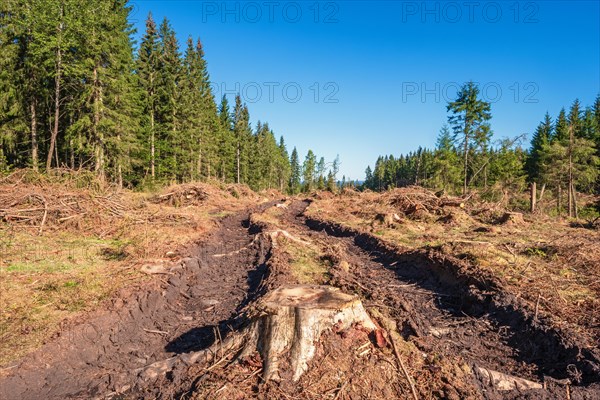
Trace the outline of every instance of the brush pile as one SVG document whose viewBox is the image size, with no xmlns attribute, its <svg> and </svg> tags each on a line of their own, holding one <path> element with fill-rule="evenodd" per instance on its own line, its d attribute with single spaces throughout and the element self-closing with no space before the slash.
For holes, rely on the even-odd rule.
<svg viewBox="0 0 600 400">
<path fill-rule="evenodd" d="M 388 206 L 412 219 L 423 220 L 428 220 L 435 216 L 439 217 L 443 217 L 447 215 L 446 208 L 451 207 L 460 209 L 464 208 L 464 200 L 460 198 L 451 197 L 435 193 L 421 187 L 413 186 L 395 189 L 386 193 L 381 196 L 381 203 Z"/>
<path fill-rule="evenodd" d="M 166 204 L 170 206 L 177 207 L 192 205 L 199 205 L 208 199 L 209 195 L 204 185 L 196 184 L 185 184 L 183 185 L 177 185 L 166 189 L 166 193 L 156 195 L 150 200 L 154 203 L 159 204 Z"/>
<path fill-rule="evenodd" d="M 132 210 L 124 202 L 121 195 L 117 193 L 96 193 L 86 190 L 79 190 L 67 191 L 52 185 L 39 186 L 35 185 L 21 185 L 17 187 L 0 186 L 0 220 L 14 226 L 33 228 L 40 234 L 46 229 L 51 229 L 58 226 L 67 227 L 71 226 L 77 229 L 91 229 L 95 226 L 100 226 L 125 217 Z"/>
</svg>

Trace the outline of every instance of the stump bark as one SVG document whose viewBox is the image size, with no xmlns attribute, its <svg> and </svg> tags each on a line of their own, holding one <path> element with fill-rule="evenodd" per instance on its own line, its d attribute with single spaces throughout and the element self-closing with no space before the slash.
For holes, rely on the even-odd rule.
<svg viewBox="0 0 600 400">
<path fill-rule="evenodd" d="M 248 356 L 258 351 L 263 361 L 263 376 L 265 380 L 281 380 L 280 367 L 284 362 L 291 371 L 293 381 L 297 381 L 307 369 L 309 361 L 313 358 L 316 352 L 316 345 L 324 331 L 331 329 L 339 332 L 357 324 L 370 331 L 375 330 L 376 326 L 366 312 L 360 300 L 355 296 L 343 293 L 338 289 L 330 286 L 296 285 L 282 287 L 267 294 L 259 305 L 260 313 L 250 325 L 246 344 L 240 357 Z"/>
</svg>

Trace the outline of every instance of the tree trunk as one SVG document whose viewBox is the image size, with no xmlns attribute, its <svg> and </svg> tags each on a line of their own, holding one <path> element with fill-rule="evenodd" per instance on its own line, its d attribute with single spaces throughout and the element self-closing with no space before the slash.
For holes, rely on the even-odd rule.
<svg viewBox="0 0 600 400">
<path fill-rule="evenodd" d="M 484 188 L 487 189 L 488 183 L 488 176 L 487 165 L 487 161 L 486 164 L 484 166 Z"/>
<path fill-rule="evenodd" d="M 532 182 L 531 184 L 530 191 L 531 191 L 530 196 L 530 212 L 533 213 L 536 211 L 536 204 L 537 200 L 536 199 L 537 193 L 536 182 Z"/>
<path fill-rule="evenodd" d="M 541 202 L 545 193 L 546 184 L 545 182 L 542 186 L 540 193 L 539 199 L 538 202 Z"/>
<path fill-rule="evenodd" d="M 38 148 L 37 127 L 36 100 L 33 96 L 30 104 L 31 118 L 31 157 L 32 169 L 36 172 L 38 172 L 38 165 L 39 163 Z"/>
<path fill-rule="evenodd" d="M 95 171 L 100 180 L 104 181 L 105 177 L 104 158 L 104 150 L 103 135 L 98 129 L 100 122 L 100 108 L 102 100 L 101 88 L 99 87 L 98 74 L 98 69 L 95 65 L 93 72 L 93 102 L 94 114 L 92 128 L 92 133 L 95 144 Z"/>
<path fill-rule="evenodd" d="M 328 330 L 339 332 L 357 328 L 375 332 L 377 327 L 366 312 L 360 300 L 355 296 L 342 293 L 339 289 L 329 286 L 298 285 L 281 287 L 267 294 L 258 305 L 256 314 L 243 331 L 216 342 L 209 348 L 159 361 L 137 371 L 143 380 L 154 380 L 172 370 L 180 359 L 187 365 L 198 362 L 215 362 L 217 353 L 223 355 L 234 350 L 238 355 L 238 360 L 242 360 L 258 352 L 263 362 L 263 380 L 282 380 L 289 377 L 292 381 L 298 381 L 307 368 L 309 363 L 315 355 L 317 343 L 321 340 L 321 334 Z"/>
<path fill-rule="evenodd" d="M 75 168 L 75 159 L 74 148 L 73 139 L 70 139 L 69 143 L 70 155 L 70 167 L 73 171 Z"/>
<path fill-rule="evenodd" d="M 468 151 L 469 135 L 468 128 L 469 130 L 468 124 L 469 123 L 465 122 L 465 126 L 464 135 L 465 133 L 464 147 L 463 152 L 464 150 L 464 172 L 463 191 L 463 195 L 466 195 L 467 191 L 468 181 L 467 177 L 468 167 Z"/>
<path fill-rule="evenodd" d="M 569 140 L 568 155 L 569 159 L 568 166 L 568 216 L 573 218 L 573 200 L 574 196 L 573 191 L 573 164 L 572 160 L 573 142 L 573 129 L 572 125 L 569 125 Z"/>
<path fill-rule="evenodd" d="M 49 171 L 52 165 L 52 158 L 54 155 L 58 133 L 59 128 L 60 108 L 60 94 L 61 90 L 62 70 L 62 54 L 59 42 L 59 46 L 56 51 L 56 58 L 57 56 L 56 66 L 57 68 L 55 78 L 55 97 L 54 106 L 55 110 L 54 117 L 54 125 L 53 129 L 51 133 L 50 144 L 46 162 L 46 170 Z"/>
<path fill-rule="evenodd" d="M 240 181 L 240 144 L 238 141 L 237 148 L 237 154 L 236 158 L 237 164 L 237 181 L 236 181 L 239 185 Z"/>
<path fill-rule="evenodd" d="M 557 212 L 558 216 L 561 216 L 561 211 L 562 205 L 561 203 L 562 189 L 560 185 L 558 185 L 557 190 Z"/>
<path fill-rule="evenodd" d="M 150 114 L 151 130 L 151 176 L 154 181 L 155 178 L 155 131 L 154 127 L 155 123 L 154 118 L 154 110 L 151 110 Z"/>
<path fill-rule="evenodd" d="M 355 324 L 359 324 L 371 332 L 377 328 L 368 315 L 357 297 L 343 293 L 336 288 L 328 286 L 297 285 L 299 286 L 286 286 L 275 290 L 266 295 L 261 305 L 260 315 L 251 324 L 248 340 L 239 358 L 246 357 L 258 350 L 263 361 L 263 375 L 265 380 L 282 380 L 280 365 L 283 360 L 288 361 L 292 380 L 297 381 L 307 369 L 309 361 L 313 358 L 316 352 L 316 345 L 319 341 L 322 333 L 327 330 L 343 331 L 350 328 Z"/>
<path fill-rule="evenodd" d="M 202 164 L 202 151 L 201 147 L 198 151 L 197 166 L 197 177 L 200 181 L 201 176 Z"/>
<path fill-rule="evenodd" d="M 576 190 L 573 184 L 572 185 L 571 191 L 572 195 L 572 202 L 574 211 L 574 215 L 575 219 L 578 219 L 578 210 L 576 198 Z"/>
</svg>

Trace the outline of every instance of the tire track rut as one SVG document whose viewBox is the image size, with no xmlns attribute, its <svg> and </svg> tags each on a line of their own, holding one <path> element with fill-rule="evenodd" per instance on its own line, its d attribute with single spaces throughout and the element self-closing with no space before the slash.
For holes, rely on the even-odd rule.
<svg viewBox="0 0 600 400">
<path fill-rule="evenodd" d="M 4 400 L 91 398 L 109 398 L 125 392 L 136 398 L 158 398 L 162 391 L 177 390 L 174 388 L 157 387 L 138 381 L 136 370 L 163 359 L 208 347 L 215 341 L 215 328 L 225 337 L 228 330 L 234 329 L 238 312 L 251 299 L 264 271 L 263 265 L 270 250 L 265 244 L 254 241 L 255 236 L 248 228 L 249 213 L 269 208 L 272 202 L 223 218 L 219 227 L 203 241 L 181 252 L 186 256 L 165 275 L 142 288 L 119 294 L 104 309 L 89 314 L 82 323 L 60 332 L 60 336 L 8 369 L 6 375 L 0 377 L 0 397 Z"/>
<path fill-rule="evenodd" d="M 367 304 L 385 308 L 396 321 L 405 339 L 414 341 L 418 348 L 427 353 L 433 352 L 463 359 L 473 368 L 480 367 L 544 383 L 548 390 L 523 393 L 497 391 L 483 383 L 484 378 L 473 380 L 487 398 L 564 398 L 567 390 L 573 399 L 584 398 L 594 399 L 600 397 L 600 355 L 597 350 L 580 347 L 576 342 L 536 320 L 515 297 L 506 293 L 484 277 L 465 274 L 456 263 L 435 252 L 413 251 L 400 252 L 387 246 L 372 235 L 354 231 L 339 225 L 306 217 L 304 213 L 310 202 L 295 202 L 289 208 L 288 222 L 306 234 L 344 249 L 344 258 L 352 267 L 348 276 L 338 276 L 334 283 L 361 294 Z M 565 383 L 567 379 L 574 385 L 567 389 L 557 383 Z"/>
</svg>

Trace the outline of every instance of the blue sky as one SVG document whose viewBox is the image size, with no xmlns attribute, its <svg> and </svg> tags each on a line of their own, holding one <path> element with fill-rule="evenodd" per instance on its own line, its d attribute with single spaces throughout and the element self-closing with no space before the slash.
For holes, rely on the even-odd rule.
<svg viewBox="0 0 600 400">
<path fill-rule="evenodd" d="M 169 18 L 183 47 L 189 35 L 202 40 L 216 97 L 240 91 L 249 108 L 253 125 L 259 120 L 268 122 L 277 135 L 284 135 L 290 152 L 295 145 L 303 159 L 309 148 L 330 162 L 339 154 L 342 163 L 340 173 L 351 179 L 363 179 L 365 166 L 373 163 L 378 155 L 408 152 L 420 146 L 433 147 L 438 132 L 447 119 L 446 102 L 455 95 L 457 86 L 469 80 L 479 83 L 485 99 L 492 102 L 492 127 L 496 139 L 531 133 L 547 111 L 554 116 L 577 97 L 585 105 L 591 105 L 600 90 L 600 1 L 380 1 L 244 1 L 240 2 L 133 0 L 133 19 L 140 38 L 149 10 L 157 21 Z"/>
</svg>

